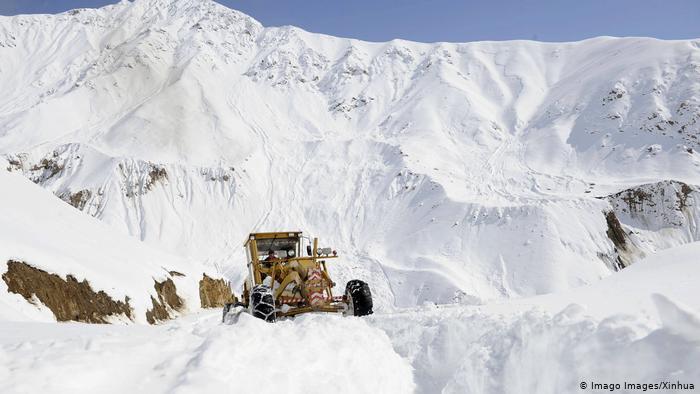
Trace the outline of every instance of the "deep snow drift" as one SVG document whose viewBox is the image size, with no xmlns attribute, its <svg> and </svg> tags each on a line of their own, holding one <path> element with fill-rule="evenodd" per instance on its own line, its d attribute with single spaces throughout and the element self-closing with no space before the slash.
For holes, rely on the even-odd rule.
<svg viewBox="0 0 700 394">
<path fill-rule="evenodd" d="M 598 38 L 575 43 L 495 42 L 423 44 L 397 40 L 386 43 L 372 43 L 308 33 L 293 27 L 265 28 L 250 17 L 207 0 L 137 0 L 95 10 L 78 10 L 58 15 L 0 17 L 0 149 L 12 171 L 19 172 L 89 214 L 160 249 L 204 263 L 232 279 L 237 288 L 243 273 L 241 242 L 249 231 L 306 230 L 340 251 L 348 265 L 336 268 L 340 283 L 355 277 L 371 282 L 380 308 L 451 302 L 479 303 L 491 299 L 548 293 L 594 282 L 614 271 L 620 253 L 609 237 L 604 211 L 614 208 L 604 197 L 636 185 L 670 179 L 700 185 L 700 160 L 697 152 L 700 121 L 700 44 L 697 40 L 667 41 L 639 38 Z M 634 228 L 658 243 L 629 254 L 631 262 L 666 246 L 697 240 L 697 233 L 686 226 L 671 234 L 663 228 Z"/>
<path fill-rule="evenodd" d="M 598 283 L 566 292 L 474 307 L 452 306 L 436 306 L 372 317 L 372 323 L 386 331 L 394 344 L 397 352 L 411 360 L 420 392 L 488 393 L 549 393 L 580 392 L 579 383 L 593 381 L 605 383 L 678 381 L 688 383 L 700 382 L 700 367 L 696 364 L 700 354 L 700 309 L 697 305 L 700 243 L 694 243 L 660 253 Z"/>
<path fill-rule="evenodd" d="M 580 393 L 579 382 L 620 383 L 700 383 L 700 345 L 700 312 L 696 301 L 700 293 L 694 280 L 700 273 L 696 258 L 700 253 L 699 242 L 661 253 L 595 285 L 555 296 L 543 296 L 487 306 L 429 306 L 360 318 L 325 315 L 306 315 L 271 325 L 242 313 L 234 324 L 220 324 L 220 312 L 201 312 L 161 326 L 102 326 L 75 324 L 0 322 L 0 391 L 11 393 L 35 392 L 52 393 L 190 393 L 230 391 L 272 393 L 322 392 L 453 393 Z"/>
</svg>

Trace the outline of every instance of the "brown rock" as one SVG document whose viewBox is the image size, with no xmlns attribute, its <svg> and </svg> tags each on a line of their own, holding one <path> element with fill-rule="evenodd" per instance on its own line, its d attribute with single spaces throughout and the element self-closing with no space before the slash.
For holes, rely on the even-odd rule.
<svg viewBox="0 0 700 394">
<path fill-rule="evenodd" d="M 605 215 L 608 228 L 606 232 L 609 238 L 613 243 L 616 247 L 623 250 L 626 249 L 626 240 L 625 233 L 617 217 L 613 211 L 607 211 Z"/>
<path fill-rule="evenodd" d="M 8 260 L 7 265 L 9 270 L 1 276 L 8 286 L 8 291 L 21 295 L 30 302 L 35 302 L 34 296 L 51 310 L 58 321 L 77 321 L 89 323 L 108 323 L 107 316 L 124 315 L 132 320 L 132 312 L 127 296 L 123 302 L 115 301 L 102 291 L 95 292 L 86 279 L 80 282 L 72 275 L 68 275 L 65 280 L 59 276 L 33 267 L 21 261 Z"/>
<path fill-rule="evenodd" d="M 167 320 L 171 318 L 170 311 L 181 311 L 184 305 L 183 300 L 177 295 L 175 285 L 171 278 L 169 278 L 162 282 L 155 281 L 155 285 L 154 286 L 158 296 L 158 300 L 157 300 L 151 296 L 151 300 L 153 305 L 152 309 L 147 311 L 146 314 L 147 321 L 151 324 L 155 324 L 159 321 Z"/>
<path fill-rule="evenodd" d="M 229 283 L 223 279 L 214 279 L 209 277 L 205 274 L 203 274 L 203 278 L 199 283 L 201 308 L 211 308 L 222 307 L 227 303 L 232 303 L 236 301 L 231 290 Z"/>
</svg>

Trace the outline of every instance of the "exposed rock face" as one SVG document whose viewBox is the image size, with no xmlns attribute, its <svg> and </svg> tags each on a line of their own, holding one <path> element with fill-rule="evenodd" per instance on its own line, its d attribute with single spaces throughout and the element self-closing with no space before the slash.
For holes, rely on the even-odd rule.
<svg viewBox="0 0 700 394">
<path fill-rule="evenodd" d="M 176 294 L 176 287 L 172 279 L 169 278 L 162 282 L 155 281 L 155 285 L 154 286 L 158 296 L 158 300 L 152 297 L 151 298 L 153 308 L 147 311 L 146 314 L 147 321 L 151 324 L 155 324 L 159 321 L 167 320 L 171 318 L 171 311 L 182 311 L 185 302 Z"/>
<path fill-rule="evenodd" d="M 614 211 L 608 211 L 605 214 L 608 230 L 607 228 L 606 234 L 615 246 L 615 252 L 616 254 L 614 264 L 614 269 L 621 269 L 632 263 L 629 261 L 624 261 L 619 253 L 627 250 L 627 246 L 626 235 Z"/>
<path fill-rule="evenodd" d="M 621 222 L 643 228 L 647 228 L 651 230 L 657 230 L 668 227 L 682 227 L 690 223 L 689 217 L 697 207 L 696 198 L 698 197 L 697 188 L 678 181 L 671 180 L 656 183 L 642 185 L 625 190 L 607 197 Z"/>
<path fill-rule="evenodd" d="M 64 164 L 58 159 L 58 155 L 56 153 L 54 156 L 47 158 L 42 159 L 39 163 L 32 167 L 31 170 L 37 174 L 33 180 L 36 183 L 52 178 L 61 172 L 64 168 Z"/>
<path fill-rule="evenodd" d="M 62 150 L 54 150 L 46 155 L 33 164 L 26 153 L 20 153 L 12 155 L 5 155 L 9 165 L 7 168 L 8 171 L 22 171 L 29 179 L 38 184 L 42 184 L 52 179 L 63 172 L 66 166 L 67 161 L 67 157 Z"/>
<path fill-rule="evenodd" d="M 203 274 L 203 278 L 199 283 L 201 307 L 204 308 L 211 308 L 222 307 L 227 303 L 235 302 L 235 298 L 232 293 L 229 283 L 223 279 L 214 279 L 209 277 L 205 274 Z"/>
<path fill-rule="evenodd" d="M 13 171 L 17 171 L 22 169 L 22 158 L 19 156 L 7 156 L 6 158 L 8 162 L 8 167 L 7 165 L 6 170 L 11 172 Z"/>
<path fill-rule="evenodd" d="M 606 197 L 612 207 L 612 211 L 605 213 L 608 226 L 607 234 L 615 246 L 618 261 L 625 267 L 648 254 L 666 248 L 700 240 L 700 195 L 698 187 L 674 180 L 636 186 Z"/>
<path fill-rule="evenodd" d="M 608 227 L 607 234 L 617 248 L 625 249 L 626 245 L 625 234 L 618 219 L 613 211 L 609 211 L 605 214 Z"/>
<path fill-rule="evenodd" d="M 92 196 L 92 191 L 85 189 L 74 193 L 67 192 L 59 196 L 62 200 L 67 202 L 74 207 L 80 210 L 83 210 L 88 202 Z"/>
<path fill-rule="evenodd" d="M 81 282 L 69 274 L 65 280 L 59 276 L 33 267 L 23 262 L 11 260 L 7 262 L 8 270 L 2 277 L 7 284 L 8 291 L 21 295 L 30 302 L 35 302 L 34 296 L 51 310 L 58 321 L 76 321 L 90 323 L 108 323 L 108 317 L 122 315 L 132 319 L 132 310 L 127 296 L 124 301 L 115 301 L 102 291 L 95 292 L 86 279 Z"/>
<path fill-rule="evenodd" d="M 149 191 L 152 189 L 156 182 L 166 181 L 168 177 L 166 169 L 157 165 L 148 163 L 151 167 L 146 178 L 145 189 Z"/>
</svg>

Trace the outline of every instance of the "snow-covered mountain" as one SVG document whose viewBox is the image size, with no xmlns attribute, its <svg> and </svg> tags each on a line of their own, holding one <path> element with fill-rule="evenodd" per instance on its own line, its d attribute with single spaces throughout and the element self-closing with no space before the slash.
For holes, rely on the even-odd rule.
<svg viewBox="0 0 700 394">
<path fill-rule="evenodd" d="M 528 41 L 424 44 L 399 40 L 373 43 L 309 33 L 293 27 L 265 28 L 252 18 L 208 0 L 134 0 L 95 10 L 77 10 L 57 15 L 0 17 L 0 153 L 8 170 L 22 174 L 80 210 L 163 251 L 200 263 L 240 284 L 244 271 L 241 243 L 254 230 L 300 229 L 320 237 L 323 244 L 336 247 L 344 258 L 333 270 L 340 283 L 355 276 L 370 282 L 380 309 L 434 302 L 480 303 L 487 299 L 543 294 L 591 283 L 659 249 L 698 240 L 697 186 L 700 180 L 700 40 L 666 41 L 644 38 L 598 38 L 572 43 L 541 43 Z M 666 191 L 683 188 L 683 202 L 669 222 L 643 206 L 644 221 L 623 208 L 624 191 L 659 182 L 647 199 L 665 202 Z"/>
<path fill-rule="evenodd" d="M 110 7 L 51 15 L 0 16 L 0 195 L 0 392 L 85 393 L 319 392 L 580 393 L 585 384 L 657 384 L 670 390 L 694 390 L 700 380 L 700 311 L 697 306 L 700 242 L 700 40 L 662 41 L 645 38 L 598 38 L 575 43 L 495 42 L 425 44 L 402 41 L 370 43 L 309 33 L 293 27 L 267 28 L 247 16 L 208 0 L 125 0 Z M 329 267 L 338 284 L 355 277 L 370 282 L 377 314 L 361 318 L 307 314 L 269 324 L 244 313 L 221 317 L 220 310 L 202 310 L 230 298 L 226 277 L 237 291 L 245 269 L 241 245 L 249 231 L 303 229 L 339 251 L 342 259 Z M 155 326 L 58 324 L 54 321 L 163 323 Z"/>
</svg>

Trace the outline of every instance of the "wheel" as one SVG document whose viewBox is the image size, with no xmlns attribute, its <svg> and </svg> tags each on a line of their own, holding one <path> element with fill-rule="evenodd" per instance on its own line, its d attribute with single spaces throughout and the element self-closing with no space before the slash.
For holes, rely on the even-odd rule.
<svg viewBox="0 0 700 394">
<path fill-rule="evenodd" d="M 253 287 L 250 297 L 250 302 L 251 314 L 255 317 L 262 319 L 268 322 L 276 322 L 276 313 L 273 295 L 271 288 L 265 285 L 257 285 Z"/>
<path fill-rule="evenodd" d="M 360 280 L 352 280 L 347 283 L 345 293 L 348 304 L 348 313 L 349 313 L 355 316 L 365 316 L 373 313 L 373 305 L 371 292 L 368 284 Z"/>
</svg>

